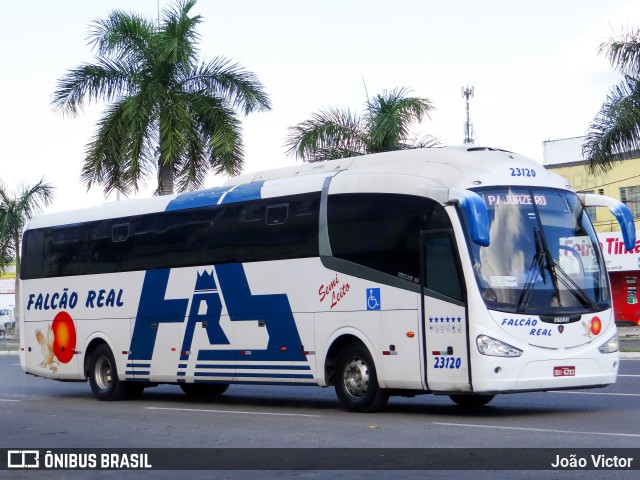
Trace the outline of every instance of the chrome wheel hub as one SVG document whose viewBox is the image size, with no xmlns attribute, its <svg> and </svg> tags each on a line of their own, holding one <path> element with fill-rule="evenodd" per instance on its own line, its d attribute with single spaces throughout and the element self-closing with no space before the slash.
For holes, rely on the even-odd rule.
<svg viewBox="0 0 640 480">
<path fill-rule="evenodd" d="M 353 397 L 360 398 L 365 395 L 369 385 L 369 370 L 367 365 L 361 358 L 354 358 L 346 365 L 343 376 L 343 380 L 346 392 Z"/>
</svg>

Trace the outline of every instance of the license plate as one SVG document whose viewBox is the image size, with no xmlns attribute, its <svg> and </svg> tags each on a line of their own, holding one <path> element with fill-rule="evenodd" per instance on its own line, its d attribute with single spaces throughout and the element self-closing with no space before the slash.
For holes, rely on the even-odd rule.
<svg viewBox="0 0 640 480">
<path fill-rule="evenodd" d="M 573 376 L 575 376 L 575 366 L 556 366 L 558 367 L 554 367 L 554 377 Z"/>
</svg>

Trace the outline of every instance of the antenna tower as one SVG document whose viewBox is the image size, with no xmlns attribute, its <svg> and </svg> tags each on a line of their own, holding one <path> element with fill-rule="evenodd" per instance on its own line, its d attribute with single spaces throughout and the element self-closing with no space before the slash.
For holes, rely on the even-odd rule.
<svg viewBox="0 0 640 480">
<path fill-rule="evenodd" d="M 470 98 L 474 96 L 474 86 L 469 87 L 467 84 L 467 87 L 462 87 L 462 95 L 465 99 L 466 107 L 466 121 L 464 125 L 464 145 L 472 145 L 476 142 L 473 137 L 473 127 L 471 122 L 470 122 L 469 103 Z"/>
</svg>

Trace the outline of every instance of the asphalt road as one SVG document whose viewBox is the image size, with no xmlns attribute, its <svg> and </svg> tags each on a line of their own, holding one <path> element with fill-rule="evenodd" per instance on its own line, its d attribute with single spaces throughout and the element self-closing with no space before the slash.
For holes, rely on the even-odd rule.
<svg viewBox="0 0 640 480">
<path fill-rule="evenodd" d="M 638 405 L 640 398 L 640 359 L 622 359 L 618 383 L 604 389 L 577 391 L 501 395 L 483 409 L 469 411 L 456 406 L 446 397 L 427 395 L 410 398 L 392 398 L 386 410 L 375 414 L 358 414 L 342 411 L 332 390 L 315 387 L 231 386 L 226 394 L 213 400 L 192 400 L 176 386 L 162 386 L 146 390 L 140 399 L 117 402 L 99 402 L 92 397 L 88 384 L 55 382 L 22 374 L 16 355 L 0 355 L 0 448 L 93 448 L 97 449 L 118 448 L 317 448 L 320 455 L 328 448 L 348 449 L 356 455 L 362 448 L 511 448 L 536 454 L 534 449 L 545 448 L 635 449 L 640 442 L 640 425 Z M 262 472 L 260 478 L 287 476 L 311 478 L 437 478 L 423 472 L 375 472 L 314 470 L 310 471 Z M 597 472 L 517 472 L 520 478 L 639 478 L 636 470 Z M 5 478 L 70 478 L 87 478 L 87 472 L 0 472 L 11 474 Z M 438 478 L 513 478 L 513 472 L 440 472 Z M 146 472 L 127 472 L 104 471 L 91 473 L 91 478 L 136 478 Z M 249 478 L 248 472 L 217 472 L 215 478 Z M 153 477 L 176 478 L 175 473 L 154 471 Z M 181 476 L 209 478 L 204 471 Z"/>
</svg>

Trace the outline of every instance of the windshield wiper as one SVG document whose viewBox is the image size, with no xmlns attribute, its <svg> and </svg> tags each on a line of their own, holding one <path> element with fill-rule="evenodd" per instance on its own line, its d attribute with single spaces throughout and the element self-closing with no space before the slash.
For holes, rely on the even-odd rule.
<svg viewBox="0 0 640 480">
<path fill-rule="evenodd" d="M 599 307 L 596 303 L 559 265 L 555 260 L 553 263 L 553 268 L 556 273 L 561 275 L 557 277 L 570 292 L 584 305 L 590 307 L 593 311 L 597 311 Z"/>
<path fill-rule="evenodd" d="M 558 302 L 558 306 L 562 307 L 558 284 L 558 280 L 584 305 L 589 307 L 594 311 L 598 309 L 597 305 L 575 281 L 565 272 L 553 258 L 547 246 L 546 241 L 537 229 L 534 229 L 536 237 L 536 248 L 538 251 L 538 242 L 544 252 L 548 270 L 550 274 L 554 289 L 554 295 Z"/>
<path fill-rule="evenodd" d="M 554 296 L 557 300 L 558 306 L 562 307 L 559 289 L 558 280 L 584 305 L 589 307 L 594 311 L 598 310 L 598 306 L 594 300 L 565 272 L 553 258 L 548 249 L 538 228 L 534 228 L 534 233 L 536 249 L 531 268 L 528 274 L 527 279 L 518 303 L 517 309 L 518 313 L 524 311 L 528 303 L 536 281 L 538 273 L 542 274 L 542 280 L 546 285 L 546 276 L 542 273 L 543 263 L 545 264 L 545 269 L 549 271 L 554 290 Z"/>
<path fill-rule="evenodd" d="M 539 231 L 537 227 L 534 227 L 534 234 L 536 250 L 532 263 L 527 275 L 526 281 L 518 302 L 517 311 L 520 312 L 524 311 L 528 303 L 535 284 L 537 279 L 538 275 L 542 274 L 541 276 L 544 284 L 546 284 L 546 278 L 542 271 L 545 255 L 544 253 L 545 249 L 541 239 Z"/>
</svg>

